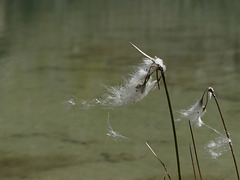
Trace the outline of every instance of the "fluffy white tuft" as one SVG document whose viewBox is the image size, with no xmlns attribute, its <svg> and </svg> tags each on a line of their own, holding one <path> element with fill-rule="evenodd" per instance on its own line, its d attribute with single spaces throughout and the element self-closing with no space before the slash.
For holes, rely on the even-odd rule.
<svg viewBox="0 0 240 180">
<path fill-rule="evenodd" d="M 119 106 L 131 103 L 134 103 L 141 100 L 157 85 L 157 81 L 153 81 L 151 76 L 148 81 L 144 84 L 144 81 L 149 70 L 149 68 L 151 73 L 152 69 L 153 68 L 150 68 L 153 64 L 151 60 L 147 59 L 143 59 L 143 64 L 142 62 L 139 66 L 135 67 L 135 72 L 131 74 L 129 79 L 126 79 L 123 85 L 111 87 L 107 87 L 109 94 L 106 95 L 106 99 L 101 103 L 104 105 L 115 106 Z"/>
<path fill-rule="evenodd" d="M 182 116 L 189 119 L 191 123 L 196 125 L 197 127 L 201 127 L 203 123 L 201 119 L 201 117 L 205 114 L 206 110 L 202 104 L 202 101 L 201 100 L 197 102 L 197 103 L 187 110 L 182 110 L 181 112 Z"/>
<path fill-rule="evenodd" d="M 222 154 L 228 150 L 228 145 L 229 139 L 222 136 L 220 136 L 213 140 L 209 141 L 210 142 L 206 144 L 204 148 L 210 155 L 213 158 L 217 158 L 222 155 Z"/>
<path fill-rule="evenodd" d="M 166 66 L 163 64 L 163 60 L 159 58 L 157 58 L 154 60 L 157 66 L 161 66 L 163 69 L 164 72 L 166 70 Z"/>
<path fill-rule="evenodd" d="M 209 99 L 211 100 L 212 94 L 214 91 L 215 90 L 211 87 L 208 88 Z"/>
<path fill-rule="evenodd" d="M 108 126 L 108 131 L 107 136 L 111 137 L 116 141 L 120 139 L 120 138 L 129 139 L 127 137 L 123 136 L 117 132 L 113 130 L 113 129 L 110 124 L 109 119 L 109 112 L 108 115 L 108 120 L 107 118 Z"/>
</svg>

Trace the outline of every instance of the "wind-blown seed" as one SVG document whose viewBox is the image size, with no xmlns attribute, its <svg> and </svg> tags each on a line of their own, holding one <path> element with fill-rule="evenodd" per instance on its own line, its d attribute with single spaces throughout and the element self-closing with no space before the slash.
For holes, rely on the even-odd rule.
<svg viewBox="0 0 240 180">
<path fill-rule="evenodd" d="M 187 110 L 182 110 L 181 112 L 182 116 L 189 119 L 191 123 L 197 125 L 195 126 L 201 127 L 203 123 L 201 119 L 201 117 L 205 114 L 206 110 L 204 105 L 203 107 L 203 103 L 202 100 L 198 101 L 197 103 Z"/>
</svg>

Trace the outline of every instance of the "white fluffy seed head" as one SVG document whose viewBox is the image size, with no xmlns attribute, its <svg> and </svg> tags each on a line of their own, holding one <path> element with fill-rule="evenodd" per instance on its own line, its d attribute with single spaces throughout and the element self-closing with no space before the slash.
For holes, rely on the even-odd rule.
<svg viewBox="0 0 240 180">
<path fill-rule="evenodd" d="M 214 93 L 214 89 L 211 87 L 210 88 L 209 86 L 208 91 L 209 98 L 211 101 L 212 93 Z"/>
<path fill-rule="evenodd" d="M 103 104 L 105 105 L 116 106 L 121 106 L 126 104 L 133 103 L 137 102 L 141 100 L 155 87 L 156 87 L 157 82 L 155 81 L 150 80 L 146 83 L 145 87 L 141 87 L 144 89 L 138 88 L 135 87 L 137 86 L 126 84 L 124 86 L 112 87 L 106 89 L 111 93 L 107 95 L 106 99 Z"/>
<path fill-rule="evenodd" d="M 203 105 L 202 100 L 198 101 L 197 103 L 187 110 L 182 110 L 181 112 L 182 116 L 189 119 L 191 123 L 196 125 L 197 127 L 201 127 L 203 123 L 201 119 L 201 117 L 205 114 L 206 110 L 204 106 Z"/>
<path fill-rule="evenodd" d="M 163 60 L 159 58 L 156 57 L 155 60 L 154 60 L 156 65 L 162 67 L 163 71 L 167 70 L 166 69 L 166 67 L 163 63 Z"/>
<path fill-rule="evenodd" d="M 205 145 L 204 149 L 209 153 L 211 157 L 215 159 L 222 155 L 222 154 L 228 150 L 228 147 L 229 139 L 222 136 L 220 136 L 216 138 L 215 139 L 210 141 Z"/>
<path fill-rule="evenodd" d="M 130 73 L 130 78 L 125 80 L 125 82 L 120 86 L 111 87 L 107 87 L 109 94 L 106 95 L 106 100 L 102 101 L 102 105 L 113 106 L 119 106 L 131 103 L 134 103 L 143 99 L 152 89 L 156 87 L 157 83 L 157 81 L 152 80 L 151 76 L 148 81 L 145 83 L 144 82 L 149 70 L 153 63 L 152 61 L 146 58 L 144 58 L 142 63 L 139 66 L 135 67 L 135 71 L 131 74 Z"/>
</svg>

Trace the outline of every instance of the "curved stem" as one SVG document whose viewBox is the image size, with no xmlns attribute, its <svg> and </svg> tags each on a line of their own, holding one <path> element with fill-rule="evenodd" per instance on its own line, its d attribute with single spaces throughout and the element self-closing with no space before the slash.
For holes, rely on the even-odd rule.
<svg viewBox="0 0 240 180">
<path fill-rule="evenodd" d="M 204 97 L 206 92 L 207 92 L 208 94 L 209 88 L 207 88 L 204 92 L 201 99 L 201 100 L 203 104 Z M 208 95 L 207 93 L 207 97 L 205 98 L 207 98 L 204 106 L 204 111 L 206 109 L 208 102 Z"/>
<path fill-rule="evenodd" d="M 233 146 L 231 141 L 229 132 L 228 131 L 223 117 L 222 112 L 219 105 L 217 98 L 213 90 L 209 90 L 210 94 L 211 92 L 215 100 L 219 113 L 220 114 L 224 129 L 227 137 L 229 141 L 229 144 L 231 151 L 234 163 L 237 175 L 237 179 L 240 180 L 240 178 L 237 164 L 233 149 Z"/>
<path fill-rule="evenodd" d="M 164 85 L 167 98 L 169 109 L 171 120 L 173 133 L 175 146 L 176 156 L 177 161 L 178 175 L 178 179 L 181 180 L 180 162 L 179 157 L 178 145 L 177 140 L 176 130 L 175 125 L 172 109 L 171 103 L 167 87 L 167 85 L 164 72 L 163 69 L 160 69 L 162 78 L 163 80 Z"/>
</svg>

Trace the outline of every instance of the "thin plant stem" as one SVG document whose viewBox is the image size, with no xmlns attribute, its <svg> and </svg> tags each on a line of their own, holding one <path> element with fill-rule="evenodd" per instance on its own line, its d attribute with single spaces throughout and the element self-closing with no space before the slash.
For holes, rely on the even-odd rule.
<svg viewBox="0 0 240 180">
<path fill-rule="evenodd" d="M 229 144 L 231 151 L 235 167 L 237 176 L 237 179 L 240 180 L 240 178 L 237 164 L 233 149 L 233 147 L 230 137 L 230 135 L 227 129 L 223 116 L 222 112 L 220 108 L 220 106 L 218 102 L 217 98 L 213 90 L 209 90 L 210 94 L 211 92 L 215 100 L 219 113 L 220 114 L 224 129 L 229 142 Z"/>
<path fill-rule="evenodd" d="M 164 85 L 167 98 L 169 109 L 171 120 L 173 133 L 175 146 L 176 155 L 177 163 L 178 175 L 178 179 L 181 180 L 181 176 L 180 163 L 179 156 L 178 145 L 176 131 L 174 119 L 172 109 L 171 103 L 167 87 L 167 85 L 164 72 L 162 69 L 160 69 L 162 78 L 163 80 Z"/>
<path fill-rule="evenodd" d="M 206 93 L 207 91 L 208 93 L 209 88 L 205 90 L 200 101 L 203 103 L 204 97 Z M 207 94 L 206 101 L 204 107 L 204 111 L 206 109 L 208 102 L 208 96 Z"/>
<path fill-rule="evenodd" d="M 191 123 L 189 119 L 189 126 L 191 134 L 193 144 L 195 155 L 197 165 L 200 178 L 200 180 L 202 180 L 202 177 L 199 163 L 197 153 L 195 142 L 193 133 Z"/>
<path fill-rule="evenodd" d="M 189 142 L 189 147 L 191 159 L 193 169 L 194 175 L 194 179 L 197 180 L 196 174 L 195 167 L 193 159 L 192 151 L 190 143 Z"/>
<path fill-rule="evenodd" d="M 153 154 L 162 165 L 164 168 L 167 175 L 169 179 L 170 180 L 171 180 L 170 174 L 169 173 L 166 167 L 166 166 L 156 154 L 151 147 L 146 141 L 145 143 L 149 149 L 150 149 Z M 165 180 L 165 177 L 164 178 Z"/>
</svg>

